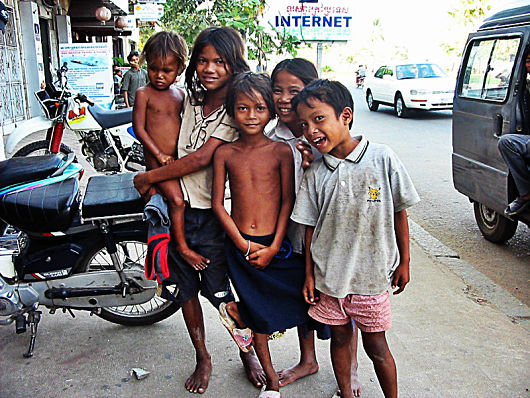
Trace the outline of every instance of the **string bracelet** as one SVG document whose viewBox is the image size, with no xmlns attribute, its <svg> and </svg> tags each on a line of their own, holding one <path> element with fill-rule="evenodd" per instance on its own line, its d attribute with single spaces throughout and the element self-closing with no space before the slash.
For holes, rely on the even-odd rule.
<svg viewBox="0 0 530 398">
<path fill-rule="evenodd" d="M 248 240 L 248 247 L 246 252 L 244 256 L 247 261 L 249 260 L 249 255 L 251 246 L 251 242 L 252 241 Z"/>
</svg>

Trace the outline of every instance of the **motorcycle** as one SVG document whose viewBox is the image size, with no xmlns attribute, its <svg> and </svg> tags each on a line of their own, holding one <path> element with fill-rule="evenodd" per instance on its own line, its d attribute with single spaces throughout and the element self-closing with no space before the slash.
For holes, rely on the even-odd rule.
<svg viewBox="0 0 530 398">
<path fill-rule="evenodd" d="M 169 296 L 159 297 L 160 285 L 155 281 L 146 278 L 144 267 L 146 252 L 147 226 L 143 216 L 143 200 L 133 186 L 133 173 L 92 176 L 88 181 L 84 195 L 81 197 L 79 180 L 83 172 L 82 166 L 75 162 L 73 153 L 65 157 L 55 154 L 21 158 L 14 157 L 0 163 L 0 219 L 12 229 L 0 237 L 0 325 L 8 325 L 14 322 L 16 333 L 23 333 L 30 327 L 31 333 L 29 347 L 24 357 L 32 357 L 41 313 L 39 306 L 47 307 L 53 315 L 59 308 L 73 316 L 72 310 L 85 310 L 111 322 L 128 326 L 149 325 L 165 319 L 180 309 L 180 305 Z M 178 288 L 170 287 L 163 291 L 176 298 Z"/>
<path fill-rule="evenodd" d="M 6 143 L 6 150 L 8 154 L 12 153 L 19 142 L 25 137 L 38 131 L 47 129 L 46 139 L 27 144 L 12 156 L 31 156 L 48 153 L 71 153 L 72 149 L 62 142 L 65 127 L 71 129 L 76 135 L 81 145 L 82 154 L 99 173 L 106 173 L 144 170 L 143 147 L 134 134 L 132 127 L 132 109 L 107 110 L 95 104 L 85 95 L 80 93 L 74 94 L 67 88 L 67 66 L 65 62 L 62 67 L 57 71 L 59 90 L 49 84 L 42 90 L 38 90 L 35 94 L 45 116 L 21 123 L 8 137 Z"/>
</svg>

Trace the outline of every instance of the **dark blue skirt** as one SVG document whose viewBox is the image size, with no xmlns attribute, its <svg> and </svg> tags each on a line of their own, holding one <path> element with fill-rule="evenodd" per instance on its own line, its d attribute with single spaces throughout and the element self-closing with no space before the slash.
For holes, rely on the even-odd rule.
<svg viewBox="0 0 530 398">
<path fill-rule="evenodd" d="M 305 280 L 305 262 L 303 256 L 289 252 L 290 243 L 283 243 L 282 249 L 265 269 L 259 270 L 253 267 L 244 259 L 244 254 L 235 247 L 228 238 L 225 243 L 229 274 L 240 301 L 238 307 L 241 316 L 246 325 L 254 332 L 268 334 L 301 325 L 307 330 L 316 329 L 320 338 L 329 336 L 321 336 L 319 325 L 315 325 L 307 313 L 309 305 L 305 301 L 302 294 L 303 285 Z M 241 234 L 246 239 L 268 246 L 273 242 L 274 235 L 257 237 Z"/>
</svg>

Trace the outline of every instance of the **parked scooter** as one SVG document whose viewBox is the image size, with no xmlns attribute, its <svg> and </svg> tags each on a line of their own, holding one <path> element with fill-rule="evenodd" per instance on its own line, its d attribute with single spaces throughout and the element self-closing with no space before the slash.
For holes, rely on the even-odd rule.
<svg viewBox="0 0 530 398">
<path fill-rule="evenodd" d="M 22 122 L 8 137 L 6 143 L 6 150 L 8 154 L 12 153 L 19 142 L 24 138 L 36 132 L 47 129 L 47 134 L 45 139 L 28 144 L 16 152 L 13 156 L 30 156 L 49 153 L 71 153 L 72 149 L 62 143 L 62 139 L 65 127 L 70 128 L 76 134 L 81 146 L 82 153 L 97 172 L 104 173 L 131 171 L 139 171 L 144 169 L 143 147 L 137 139 L 132 129 L 132 109 L 107 110 L 95 104 L 85 95 L 80 93 L 74 94 L 67 88 L 67 67 L 65 62 L 62 67 L 57 71 L 59 90 L 49 84 L 42 90 L 34 93 L 42 107 L 45 116 L 26 123 Z"/>
<path fill-rule="evenodd" d="M 28 324 L 32 333 L 26 357 L 32 357 L 41 312 L 38 306 L 46 306 L 52 314 L 58 309 L 72 313 L 72 309 L 89 311 L 108 321 L 124 325 L 149 325 L 167 318 L 179 309 L 180 305 L 171 300 L 166 300 L 157 295 L 158 282 L 146 279 L 144 267 L 146 253 L 147 226 L 143 218 L 143 200 L 133 186 L 133 173 L 94 176 L 89 179 L 84 196 L 80 198 L 79 179 L 84 170 L 74 160 L 74 153 L 65 157 L 55 154 L 22 158 L 11 158 L 0 163 L 0 219 L 14 231 L 22 231 L 16 235 L 0 236 L 0 326 L 15 323 L 16 333 L 24 333 Z M 168 289 L 171 295 L 176 296 L 178 288 Z"/>
</svg>

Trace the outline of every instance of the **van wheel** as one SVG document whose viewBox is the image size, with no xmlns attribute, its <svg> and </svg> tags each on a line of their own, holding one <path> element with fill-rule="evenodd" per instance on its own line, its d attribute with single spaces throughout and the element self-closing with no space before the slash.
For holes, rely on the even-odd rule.
<svg viewBox="0 0 530 398">
<path fill-rule="evenodd" d="M 474 201 L 474 213 L 477 225 L 485 239 L 494 243 L 503 243 L 512 238 L 516 231 L 518 222 L 509 219 L 501 215 L 495 211 L 480 203 Z"/>
<path fill-rule="evenodd" d="M 370 90 L 368 90 L 366 94 L 366 100 L 368 107 L 370 111 L 377 111 L 379 106 L 379 103 L 373 99 L 373 96 Z"/>
<path fill-rule="evenodd" d="M 402 97 L 401 94 L 398 93 L 395 98 L 395 105 L 394 103 L 395 111 L 397 117 L 402 118 L 406 118 L 409 114 L 409 110 L 406 106 Z"/>
</svg>

